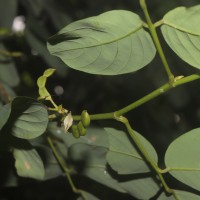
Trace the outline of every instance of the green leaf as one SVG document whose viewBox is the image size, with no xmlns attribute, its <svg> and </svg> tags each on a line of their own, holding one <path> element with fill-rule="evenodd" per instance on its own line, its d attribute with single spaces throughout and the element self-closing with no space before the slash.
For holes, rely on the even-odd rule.
<svg viewBox="0 0 200 200">
<path fill-rule="evenodd" d="M 174 190 L 176 195 L 177 195 L 178 199 L 181 200 L 200 200 L 200 196 L 189 192 L 178 190 Z M 175 199 L 172 195 L 168 196 L 164 193 L 162 193 L 157 200 L 175 200 Z"/>
<path fill-rule="evenodd" d="M 44 179 L 45 173 L 43 163 L 40 157 L 35 149 L 25 149 L 27 150 L 22 149 L 18 149 L 14 148 L 13 154 L 15 159 L 15 166 L 17 170 L 17 173 L 19 176 L 32 178 L 41 180 Z"/>
<path fill-rule="evenodd" d="M 165 162 L 166 166 L 169 170 L 169 173 L 177 179 L 183 183 L 184 183 L 189 186 L 200 191 L 200 166 L 199 162 L 200 158 L 200 128 L 198 128 L 190 131 L 179 137 L 174 141 L 170 144 L 166 152 L 165 158 Z"/>
<path fill-rule="evenodd" d="M 139 70 L 150 62 L 154 58 L 156 50 L 149 34 L 144 30 L 142 25 L 143 23 L 139 16 L 129 11 L 121 10 L 113 10 L 94 17 L 92 17 L 74 22 L 62 29 L 48 40 L 47 47 L 51 54 L 60 57 L 63 61 L 65 63 L 72 68 L 85 72 L 94 74 L 111 75 L 115 75 L 133 72 Z"/>
<path fill-rule="evenodd" d="M 110 146 L 109 144 L 109 150 L 107 156 L 107 160 L 109 164 L 114 170 L 118 172 L 118 174 L 124 174 L 141 173 L 150 172 L 151 170 L 144 159 L 143 158 L 134 145 L 131 138 L 127 135 L 127 133 L 121 130 L 117 130 L 113 128 L 107 128 L 105 129 L 108 134 Z M 138 138 L 156 164 L 158 159 L 157 154 L 155 150 L 151 144 L 141 135 L 137 132 L 136 134 Z"/>
<path fill-rule="evenodd" d="M 76 167 L 78 172 L 98 182 L 116 190 L 120 192 L 125 192 L 119 185 L 119 184 L 116 180 L 112 178 L 107 169 L 106 164 L 106 159 L 107 148 L 95 146 L 93 145 L 81 144 L 77 143 L 72 145 L 69 150 L 69 155 L 70 159 L 74 164 Z"/>
<path fill-rule="evenodd" d="M 156 182 L 154 178 L 150 177 L 133 177 L 132 180 L 123 182 L 120 182 L 120 186 L 131 195 L 136 198 L 139 199 L 149 199 L 156 195 L 160 189 L 160 187 L 158 183 Z"/>
<path fill-rule="evenodd" d="M 199 52 L 200 46 L 200 28 L 199 24 L 200 18 L 200 5 L 199 5 L 188 8 L 184 7 L 179 7 L 169 12 L 164 16 L 163 21 L 164 25 L 162 25 L 161 29 L 164 37 L 166 41 L 168 44 L 176 54 L 186 62 L 195 67 L 199 69 L 200 69 L 200 50 Z"/>
<path fill-rule="evenodd" d="M 11 112 L 11 108 L 10 104 L 6 104 L 6 105 L 1 107 L 0 112 L 0 130 L 1 130 L 8 120 Z"/>
<path fill-rule="evenodd" d="M 11 111 L 12 109 L 10 116 L 7 126 L 9 126 L 11 130 L 11 134 L 16 137 L 24 139 L 32 139 L 37 137 L 44 133 L 47 127 L 48 121 L 48 114 L 46 108 L 41 104 L 33 99 L 25 97 L 16 97 L 12 102 L 11 107 Z"/>
</svg>

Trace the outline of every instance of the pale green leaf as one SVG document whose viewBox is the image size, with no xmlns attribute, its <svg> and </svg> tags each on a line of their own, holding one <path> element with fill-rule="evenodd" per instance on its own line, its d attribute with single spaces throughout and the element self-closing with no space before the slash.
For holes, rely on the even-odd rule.
<svg viewBox="0 0 200 200">
<path fill-rule="evenodd" d="M 156 195 L 160 189 L 160 187 L 159 185 L 154 178 L 150 177 L 132 177 L 132 180 L 121 182 L 120 181 L 120 186 L 132 196 L 138 199 L 143 199 L 141 200 L 149 199 Z"/>
<path fill-rule="evenodd" d="M 40 157 L 35 149 L 25 149 L 27 150 L 21 149 L 15 149 L 15 147 L 13 153 L 15 160 L 15 165 L 17 172 L 18 175 L 23 177 L 27 177 L 41 180 L 44 179 L 45 173 L 43 163 Z"/>
<path fill-rule="evenodd" d="M 94 17 L 92 17 L 74 22 L 65 27 L 49 39 L 47 46 L 50 53 L 61 58 L 69 67 L 85 72 L 94 74 L 113 75 L 128 73 L 139 70 L 150 62 L 154 57 L 156 51 L 152 40 L 149 34 L 144 30 L 142 25 L 143 23 L 139 16 L 129 11 L 121 10 L 113 10 Z"/>
<path fill-rule="evenodd" d="M 170 144 L 166 152 L 165 158 L 165 162 L 166 166 L 169 170 L 169 173 L 177 179 L 187 185 L 200 191 L 200 161 L 199 163 L 200 157 L 200 128 L 198 128 L 190 131 L 182 135 Z"/>
<path fill-rule="evenodd" d="M 125 192 L 119 185 L 119 183 L 113 178 L 112 178 L 107 169 L 106 164 L 106 157 L 107 149 L 108 148 L 100 147 L 93 145 L 82 144 L 76 143 L 78 144 L 74 144 L 70 147 L 69 152 L 70 159 L 77 168 L 78 172 L 96 181 L 120 192 Z"/>
<path fill-rule="evenodd" d="M 178 190 L 174 190 L 176 195 L 177 195 L 178 199 L 179 200 L 200 200 L 200 196 L 192 193 L 190 192 Z M 175 197 L 171 195 L 167 195 L 164 193 L 162 193 L 158 198 L 157 200 L 176 200 L 176 198 Z"/>
<path fill-rule="evenodd" d="M 176 54 L 186 62 L 195 67 L 199 69 L 200 69 L 200 61 L 199 56 L 200 58 L 200 28 L 199 24 L 200 18 L 200 5 L 199 5 L 188 8 L 184 7 L 179 7 L 169 12 L 164 16 L 163 21 L 164 25 L 162 25 L 161 29 L 164 37 L 166 41 L 168 44 Z"/>
<path fill-rule="evenodd" d="M 138 151 L 133 142 L 131 137 L 128 136 L 126 132 L 112 128 L 107 128 L 105 129 L 108 134 L 109 140 L 109 150 L 107 156 L 107 160 L 110 166 L 120 174 L 126 174 L 139 173 L 150 172 L 151 170 L 149 166 L 141 155 Z M 136 133 L 138 139 L 144 147 L 150 156 L 154 161 L 156 164 L 158 159 L 157 154 L 155 150 L 151 144 L 141 135 L 138 133 Z"/>
<path fill-rule="evenodd" d="M 11 130 L 11 134 L 16 137 L 24 139 L 32 139 L 39 136 L 44 133 L 47 127 L 48 121 L 48 114 L 46 108 L 41 104 L 33 99 L 25 97 L 17 97 L 12 101 L 11 108 L 12 109 L 9 120 L 8 125 L 8 127 L 9 125 Z"/>
</svg>

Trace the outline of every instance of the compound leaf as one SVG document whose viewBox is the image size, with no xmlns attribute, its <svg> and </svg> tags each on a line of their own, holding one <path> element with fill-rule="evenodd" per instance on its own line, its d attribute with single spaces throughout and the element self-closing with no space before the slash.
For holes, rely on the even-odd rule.
<svg viewBox="0 0 200 200">
<path fill-rule="evenodd" d="M 128 73 L 138 70 L 148 64 L 154 57 L 156 51 L 152 40 L 149 34 L 143 29 L 142 25 L 143 23 L 139 16 L 129 11 L 119 10 L 113 10 L 94 17 L 92 17 L 74 22 L 63 28 L 55 35 L 48 40 L 47 46 L 50 53 L 61 58 L 69 67 L 85 72 L 94 74 L 113 75 Z"/>
</svg>

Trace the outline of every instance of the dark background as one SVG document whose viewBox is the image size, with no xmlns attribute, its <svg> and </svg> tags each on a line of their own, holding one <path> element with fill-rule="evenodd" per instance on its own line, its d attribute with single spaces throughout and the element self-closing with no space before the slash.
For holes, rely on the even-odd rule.
<svg viewBox="0 0 200 200">
<path fill-rule="evenodd" d="M 158 56 L 147 66 L 137 72 L 129 74 L 117 76 L 104 76 L 87 74 L 71 69 L 66 66 L 58 59 L 50 55 L 46 48 L 46 42 L 49 37 L 54 34 L 66 25 L 73 21 L 91 16 L 97 15 L 106 11 L 116 9 L 123 9 L 132 11 L 138 13 L 144 19 L 143 14 L 140 9 L 138 0 L 17 0 L 0 0 L 0 30 L 6 29 L 11 30 L 14 18 L 17 16 L 24 16 L 25 31 L 22 33 L 12 33 L 7 35 L 0 33 L 0 45 L 10 51 L 19 51 L 23 53 L 23 56 L 0 62 L 0 83 L 7 87 L 11 96 L 17 95 L 28 96 L 36 98 L 38 97 L 36 81 L 46 68 L 52 67 L 58 70 L 48 83 L 48 87 L 56 102 L 71 110 L 73 114 L 79 114 L 83 109 L 87 109 L 89 113 L 98 113 L 114 111 L 123 107 L 142 97 L 167 82 L 167 75 Z M 198 80 L 179 87 L 178 87 L 163 95 L 156 98 L 127 114 L 127 116 L 134 128 L 148 139 L 153 145 L 157 151 L 160 157 L 160 165 L 162 166 L 164 153 L 170 142 L 180 135 L 194 128 L 199 127 L 200 117 L 200 82 Z M 49 199 L 75 199 L 66 180 L 62 177 L 44 182 L 39 182 L 31 180 L 21 179 L 16 183 L 12 178 L 12 174 L 7 169 L 13 168 L 13 161 L 9 154 L 4 152 L 0 158 L 0 181 L 1 185 L 0 200 L 13 199 Z M 170 10 L 178 6 L 190 6 L 198 4 L 199 0 L 171 0 L 167 1 L 156 0 L 152 1 L 147 1 L 149 10 L 153 21 L 155 22 L 161 19 L 164 14 Z M 169 48 L 164 41 L 158 28 L 158 33 L 160 37 L 163 47 L 170 66 L 175 76 L 183 75 L 185 76 L 199 71 L 180 60 Z M 107 192 L 110 197 L 117 199 L 124 199 L 124 197 L 112 191 L 108 191 L 104 187 L 104 192 Z M 86 187 L 91 187 L 95 184 L 83 179 L 76 183 Z M 178 184 L 170 179 L 169 184 Z M 101 186 L 97 184 L 94 189 L 98 190 Z M 5 71 L 5 62 L 8 66 Z"/>
</svg>

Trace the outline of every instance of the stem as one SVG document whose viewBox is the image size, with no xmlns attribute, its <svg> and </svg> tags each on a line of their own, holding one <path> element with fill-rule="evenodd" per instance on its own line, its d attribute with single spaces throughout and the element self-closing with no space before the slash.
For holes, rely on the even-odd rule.
<svg viewBox="0 0 200 200">
<path fill-rule="evenodd" d="M 48 143 L 51 148 L 54 155 L 59 164 L 64 172 L 67 178 L 72 189 L 74 193 L 81 195 L 84 200 L 87 200 L 81 190 L 79 190 L 76 188 L 74 183 L 71 177 L 70 172 L 70 171 L 67 166 L 64 160 L 60 156 L 56 150 L 50 137 L 47 137 L 47 139 Z"/>
<path fill-rule="evenodd" d="M 166 59 L 163 51 L 157 34 L 156 29 L 153 23 L 152 22 L 150 17 L 149 14 L 146 4 L 145 0 L 140 0 L 140 5 L 144 13 L 145 17 L 146 18 L 149 29 L 150 32 L 153 39 L 155 45 L 160 57 L 165 69 L 169 79 L 170 84 L 171 82 L 172 84 L 174 80 L 174 76 L 171 71 Z"/>
<path fill-rule="evenodd" d="M 117 116 L 120 116 L 138 107 L 160 95 L 163 94 L 171 89 L 176 88 L 174 87 L 179 86 L 195 80 L 200 79 L 200 75 L 198 74 L 194 74 L 189 76 L 181 78 L 182 79 L 177 79 L 173 84 L 167 83 L 163 85 L 159 88 L 148 94 L 136 101 L 121 109 L 114 112 L 105 113 L 97 114 L 90 115 L 90 119 L 93 120 L 99 120 L 110 119 L 114 119 L 116 115 Z M 73 118 L 76 122 L 77 119 L 77 121 L 81 119 L 81 116 L 79 115 L 74 115 Z"/>
<path fill-rule="evenodd" d="M 134 141 L 136 145 L 144 157 L 146 161 L 147 161 L 157 174 L 158 175 L 163 186 L 166 192 L 173 195 L 176 200 L 179 200 L 174 191 L 175 190 L 170 189 L 166 182 L 163 176 L 160 172 L 160 169 L 154 161 L 149 155 L 149 154 L 144 147 L 136 135 L 135 132 L 130 125 L 128 119 L 122 116 L 118 117 L 116 117 L 116 121 L 117 120 L 123 123 L 126 127 L 128 132 Z"/>
</svg>

